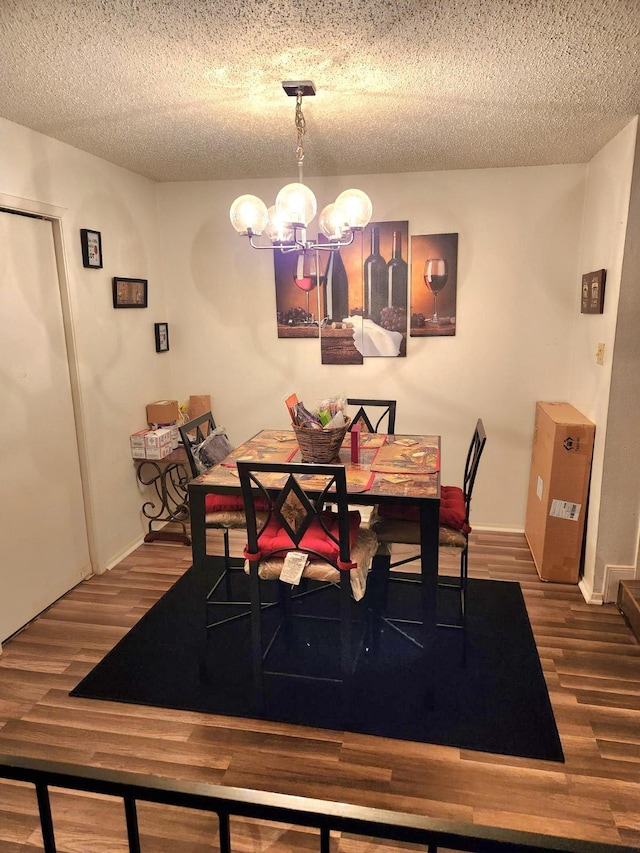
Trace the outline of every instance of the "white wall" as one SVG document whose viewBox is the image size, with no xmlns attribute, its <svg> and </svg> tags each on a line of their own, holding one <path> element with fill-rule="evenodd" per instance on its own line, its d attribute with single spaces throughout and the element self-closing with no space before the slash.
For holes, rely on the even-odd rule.
<svg viewBox="0 0 640 853">
<path fill-rule="evenodd" d="M 92 520 L 92 553 L 94 570 L 101 571 L 139 541 L 144 530 L 140 512 L 142 502 L 128 445 L 128 434 L 145 426 L 145 404 L 165 396 L 169 385 L 167 356 L 155 353 L 153 322 L 167 319 L 158 246 L 155 186 L 152 182 L 30 130 L 0 119 L 0 192 L 5 207 L 14 198 L 16 207 L 28 209 L 43 203 L 61 208 L 64 254 L 79 372 L 79 383 L 87 449 L 89 497 Z M 149 279 L 149 308 L 145 310 L 113 310 L 111 280 L 114 275 Z M 79 229 L 88 227 L 102 232 L 104 269 L 83 269 Z M 46 493 L 36 512 L 46 512 Z M 2 448 L 3 453 L 15 452 L 15 448 Z"/>
<path fill-rule="evenodd" d="M 216 419 L 227 427 L 235 443 L 266 426 L 285 427 L 288 421 L 283 399 L 294 390 L 306 403 L 333 393 L 398 399 L 397 431 L 433 431 L 443 435 L 443 479 L 459 483 L 468 443 L 478 415 L 483 417 L 489 438 L 476 488 L 473 519 L 477 526 L 523 529 L 536 399 L 561 400 L 569 396 L 572 335 L 576 320 L 577 268 L 586 166 L 564 166 L 393 175 L 308 181 L 322 206 L 351 184 L 363 188 L 373 199 L 375 221 L 409 219 L 409 234 L 459 232 L 457 331 L 456 337 L 409 339 L 406 359 L 366 359 L 363 366 L 321 366 L 318 340 L 279 340 L 276 335 L 273 261 L 271 253 L 254 251 L 232 230 L 227 213 L 232 200 L 242 192 L 253 191 L 270 204 L 283 181 L 166 184 L 159 186 L 159 212 L 176 381 L 171 393 L 183 399 L 192 393 L 211 393 Z"/>
<path fill-rule="evenodd" d="M 612 492 L 608 502 L 609 512 L 601 517 L 605 452 L 609 431 L 635 439 L 637 432 L 627 433 L 634 422 L 632 415 L 640 402 L 636 384 L 635 400 L 628 396 L 621 410 L 611 415 L 609 408 L 614 357 L 620 359 L 622 352 L 615 353 L 624 251 L 628 230 L 628 212 L 636 142 L 637 118 L 602 149 L 588 165 L 583 226 L 577 280 L 585 273 L 602 268 L 606 269 L 604 312 L 600 315 L 580 315 L 580 292 L 575 290 L 575 312 L 577 319 L 572 357 L 570 401 L 596 424 L 596 429 L 582 588 L 587 600 L 599 599 L 605 580 L 605 564 L 634 565 L 639 501 L 636 482 L 631 488 L 633 500 L 620 503 L 616 498 L 616 488 Z M 638 345 L 626 354 L 626 363 L 633 368 L 633 375 L 637 377 Z M 616 536 L 606 538 L 608 545 L 602 549 L 601 532 L 615 520 Z M 623 475 L 630 460 L 627 452 L 615 466 L 615 480 Z M 605 343 L 604 366 L 596 364 L 596 349 L 599 342 Z M 629 291 L 637 292 L 637 277 L 629 274 L 626 281 Z M 618 448 L 624 449 L 624 441 L 617 441 Z"/>
<path fill-rule="evenodd" d="M 604 267 L 607 271 L 604 314 L 582 316 L 576 337 L 572 389 L 579 406 L 597 425 L 582 589 L 587 600 L 599 601 L 608 589 L 611 601 L 615 596 L 616 577 L 634 577 L 638 555 L 638 540 L 640 460 L 636 451 L 637 436 L 640 429 L 640 387 L 638 383 L 640 303 L 638 284 L 640 269 L 637 235 L 640 222 L 640 160 L 635 156 L 638 144 L 636 118 L 592 159 L 589 165 L 580 264 L 583 272 Z M 605 366 L 600 368 L 595 361 L 595 349 L 598 341 L 605 342 Z"/>
</svg>

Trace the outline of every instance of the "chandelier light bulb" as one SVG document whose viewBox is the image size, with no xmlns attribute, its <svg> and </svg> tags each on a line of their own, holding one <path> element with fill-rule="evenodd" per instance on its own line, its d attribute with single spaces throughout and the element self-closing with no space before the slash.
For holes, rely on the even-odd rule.
<svg viewBox="0 0 640 853">
<path fill-rule="evenodd" d="M 335 203 L 331 203 L 324 208 L 321 213 L 319 219 L 319 227 L 322 233 L 330 240 L 334 240 L 339 241 L 345 237 L 349 230 L 347 223 L 347 216 L 343 209 Z"/>
<path fill-rule="evenodd" d="M 268 209 L 269 220 L 264 232 L 272 243 L 289 243 L 294 241 L 294 230 L 276 214 L 275 204 Z"/>
<path fill-rule="evenodd" d="M 316 214 L 317 204 L 315 196 L 311 190 L 302 183 L 291 183 L 282 188 L 277 195 L 275 203 L 276 215 L 287 224 L 306 227 Z"/>
<path fill-rule="evenodd" d="M 243 236 L 254 234 L 259 236 L 264 231 L 269 219 L 267 208 L 263 201 L 254 195 L 247 194 L 239 197 L 234 201 L 230 209 L 230 220 L 235 230 Z"/>
<path fill-rule="evenodd" d="M 351 228 L 358 229 L 364 229 L 371 219 L 373 211 L 372 203 L 368 196 L 363 191 L 356 189 L 348 189 L 339 194 L 335 202 L 336 206 L 342 208 L 346 215 L 346 222 Z"/>
</svg>

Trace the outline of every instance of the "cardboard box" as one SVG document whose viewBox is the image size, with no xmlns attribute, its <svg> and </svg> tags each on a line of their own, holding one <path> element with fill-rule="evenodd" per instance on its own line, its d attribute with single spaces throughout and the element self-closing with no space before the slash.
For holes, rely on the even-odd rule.
<svg viewBox="0 0 640 853">
<path fill-rule="evenodd" d="M 147 405 L 146 410 L 148 424 L 152 425 L 169 424 L 176 422 L 179 418 L 179 409 L 177 400 L 162 400 Z"/>
<path fill-rule="evenodd" d="M 135 433 L 130 436 L 130 444 L 132 456 L 135 459 L 142 459 L 146 458 L 146 446 L 145 442 L 146 436 L 149 432 L 149 429 L 144 429 Z"/>
<path fill-rule="evenodd" d="M 148 460 L 160 460 L 168 456 L 174 451 L 171 443 L 166 444 L 156 447 L 147 447 L 145 453 L 146 453 L 145 458 Z"/>
<path fill-rule="evenodd" d="M 172 450 L 172 433 L 171 428 L 161 428 L 154 430 L 149 430 L 145 436 L 145 447 L 147 451 L 158 448 L 167 446 Z M 147 458 L 151 458 L 147 454 Z"/>
<path fill-rule="evenodd" d="M 595 425 L 570 404 L 562 402 L 553 403 L 537 402 L 525 526 L 525 535 L 541 580 L 576 584 L 580 573 L 595 430 Z"/>
</svg>

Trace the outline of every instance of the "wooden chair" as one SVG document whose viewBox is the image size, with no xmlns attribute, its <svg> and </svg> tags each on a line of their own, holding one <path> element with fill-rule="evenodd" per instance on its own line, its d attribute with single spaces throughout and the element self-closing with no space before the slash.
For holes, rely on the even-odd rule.
<svg viewBox="0 0 640 853">
<path fill-rule="evenodd" d="M 211 608 L 220 606 L 233 614 L 222 619 L 207 619 L 207 627 L 211 628 L 250 615 L 250 601 L 247 593 L 239 598 L 233 588 L 242 585 L 243 564 L 234 565 L 230 557 L 229 536 L 229 529 L 244 529 L 246 525 L 243 500 L 241 496 L 207 494 L 205 505 L 205 528 L 223 531 L 224 546 L 224 569 L 207 595 L 206 602 Z M 197 476 L 202 472 L 196 460 L 196 450 L 202 443 L 217 427 L 212 412 L 208 412 L 178 427 L 193 477 Z M 218 594 L 224 591 L 224 599 Z M 234 575 L 238 576 L 234 585 Z"/>
<path fill-rule="evenodd" d="M 357 658 L 352 628 L 354 611 L 361 611 L 366 620 L 366 609 L 358 604 L 364 597 L 368 572 L 377 549 L 377 539 L 372 531 L 360 525 L 360 513 L 348 509 L 345 467 L 340 465 L 251 462 L 238 461 L 237 465 L 244 503 L 247 524 L 246 569 L 250 575 L 253 665 L 257 707 L 262 713 L 265 705 L 265 676 L 276 676 L 300 679 L 338 682 L 344 699 L 348 694 L 350 680 Z M 295 644 L 297 623 L 301 620 L 320 620 L 326 649 L 328 629 L 327 621 L 339 623 L 339 641 L 327 647 L 336 675 L 300 672 L 300 656 L 284 655 L 290 666 L 281 663 L 279 668 L 270 668 L 270 658 L 276 642 Z M 309 556 L 301 576 L 311 583 L 304 591 L 292 596 L 290 584 L 279 583 L 279 601 L 282 617 L 269 636 L 265 635 L 261 584 L 268 580 L 279 580 L 287 557 L 293 551 Z M 323 610 L 309 608 L 309 596 L 328 587 L 337 602 L 330 601 L 329 617 Z M 260 522 L 256 504 L 261 497 L 269 505 L 266 519 Z M 328 501 L 338 509 L 334 512 L 325 508 Z"/>
<path fill-rule="evenodd" d="M 356 398 L 348 398 L 346 401 L 348 406 L 357 406 L 358 409 L 352 420 L 350 428 L 361 420 L 369 433 L 385 432 L 392 435 L 395 431 L 396 407 L 396 400 L 387 400 Z M 372 409 L 383 409 L 381 413 L 376 412 L 375 417 L 371 412 Z M 387 420 L 385 424 L 386 429 L 380 429 L 386 416 Z"/>
<path fill-rule="evenodd" d="M 460 568 L 458 578 L 439 575 L 438 586 L 442 588 L 452 588 L 459 591 L 460 618 L 458 622 L 438 623 L 442 627 L 465 629 L 466 620 L 466 597 L 468 574 L 469 535 L 471 528 L 469 524 L 471 500 L 479 464 L 486 441 L 486 435 L 482 420 L 478 419 L 466 457 L 462 488 L 454 486 L 441 486 L 441 499 L 439 539 L 439 547 L 454 548 L 460 553 Z M 380 543 L 420 544 L 419 518 L 417 508 L 389 504 L 378 506 L 370 523 Z M 390 570 L 415 560 L 416 556 L 389 563 Z M 388 579 L 408 583 L 419 583 L 418 579 L 394 578 L 392 572 Z"/>
</svg>

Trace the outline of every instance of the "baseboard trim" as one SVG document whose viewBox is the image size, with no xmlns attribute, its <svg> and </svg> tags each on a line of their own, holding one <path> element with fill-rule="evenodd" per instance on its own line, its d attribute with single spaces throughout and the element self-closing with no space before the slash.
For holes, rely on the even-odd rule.
<svg viewBox="0 0 640 853">
<path fill-rule="evenodd" d="M 472 524 L 472 530 L 479 532 L 493 533 L 491 532 L 500 533 L 505 533 L 524 534 L 524 527 L 517 527 L 494 525 Z"/>
<path fill-rule="evenodd" d="M 582 594 L 584 599 L 587 604 L 601 605 L 605 602 L 602 593 L 595 593 L 591 585 L 587 583 L 584 577 L 581 577 L 578 582 L 578 586 Z"/>
<path fill-rule="evenodd" d="M 113 556 L 101 570 L 96 572 L 96 574 L 100 574 L 113 568 L 145 542 L 144 541 L 145 534 L 143 533 L 128 545 L 121 551 L 117 555 Z"/>
<path fill-rule="evenodd" d="M 634 580 L 636 576 L 634 566 L 606 565 L 605 568 L 603 582 L 603 599 L 605 603 L 613 603 L 617 601 L 619 584 L 621 580 Z"/>
</svg>

